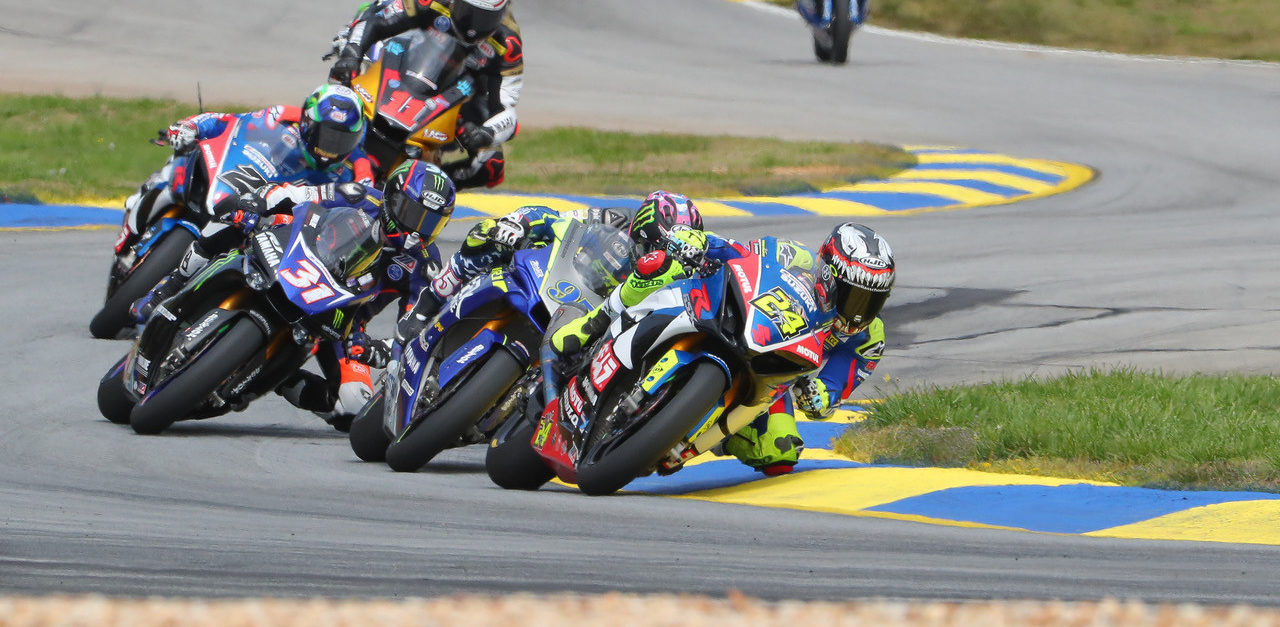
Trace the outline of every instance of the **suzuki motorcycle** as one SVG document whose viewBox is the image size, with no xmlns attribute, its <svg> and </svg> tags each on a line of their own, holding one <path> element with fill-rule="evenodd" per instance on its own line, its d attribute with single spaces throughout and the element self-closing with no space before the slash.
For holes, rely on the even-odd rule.
<svg viewBox="0 0 1280 627">
<path fill-rule="evenodd" d="M 571 308 L 575 317 L 601 304 L 611 289 L 625 278 L 631 267 L 629 236 L 611 225 L 566 221 L 550 246 L 517 250 L 508 266 L 474 278 L 455 294 L 417 338 L 393 348 L 393 362 L 388 368 L 380 397 L 365 405 L 382 409 L 364 412 L 353 422 L 349 437 L 354 451 L 365 461 L 384 459 L 396 471 L 416 471 L 447 447 L 484 442 L 538 385 L 537 370 L 529 367 L 540 359 L 537 350 L 552 318 Z"/>
<path fill-rule="evenodd" d="M 329 183 L 329 175 L 309 168 L 297 148 L 301 140 L 293 128 L 268 123 L 265 115 L 230 123 L 222 134 L 199 142 L 189 153 L 179 156 L 159 174 L 166 179 L 159 181 L 143 202 L 135 219 L 137 225 L 145 225 L 140 234 L 134 234 L 127 221 L 115 245 L 115 259 L 110 271 L 105 303 L 89 324 L 92 335 L 99 338 L 113 338 L 134 323 L 130 306 L 179 264 L 189 246 L 199 237 L 201 227 L 213 218 L 213 207 L 224 198 L 255 190 L 269 183 L 290 182 L 306 184 Z M 157 197 L 174 199 L 173 205 L 154 206 Z M 171 194 L 161 194 L 168 188 Z"/>
<path fill-rule="evenodd" d="M 384 243 L 376 218 L 357 208 L 343 207 L 331 209 L 308 203 L 295 207 L 293 223 L 258 232 L 241 248 L 216 258 L 185 285 L 181 291 L 157 307 L 129 353 L 107 372 L 98 389 L 98 406 L 103 416 L 115 423 L 129 423 L 138 434 L 157 434 L 179 420 L 209 418 L 247 407 L 252 400 L 270 392 L 301 367 L 321 341 L 339 341 L 348 335 L 357 308 L 376 296 L 380 287 L 377 263 Z"/>
<path fill-rule="evenodd" d="M 819 61 L 841 64 L 846 64 L 849 44 L 852 34 L 864 23 L 867 16 L 867 5 L 870 0 L 797 0 L 796 6 L 801 16 L 809 26 L 812 32 L 815 55 Z"/>
<path fill-rule="evenodd" d="M 674 282 L 628 310 L 584 356 L 558 391 L 549 386 L 540 416 L 532 413 L 512 417 L 495 433 L 486 457 L 486 471 L 497 485 L 510 489 L 536 489 L 555 476 L 590 495 L 612 494 L 636 478 L 656 471 L 664 475 L 678 471 L 687 460 L 716 446 L 756 418 L 800 376 L 819 368 L 830 315 L 819 310 L 811 276 L 786 270 L 769 250 L 779 242 L 766 237 L 752 254 L 729 261 L 711 275 Z M 546 373 L 547 382 L 556 379 L 553 372 Z"/>
<path fill-rule="evenodd" d="M 441 165 L 444 151 L 455 145 L 459 113 L 474 91 L 474 82 L 467 73 L 474 54 L 458 44 L 451 35 L 432 26 L 426 29 L 416 29 L 382 42 L 370 49 L 364 70 L 351 80 L 351 87 L 362 100 L 364 117 L 370 126 L 362 147 L 375 163 L 375 176 L 380 181 L 406 158 L 418 159 Z"/>
</svg>

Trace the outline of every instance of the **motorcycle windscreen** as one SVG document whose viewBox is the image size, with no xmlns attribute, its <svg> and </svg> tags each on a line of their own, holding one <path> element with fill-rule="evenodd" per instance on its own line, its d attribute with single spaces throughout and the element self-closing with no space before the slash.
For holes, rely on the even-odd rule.
<svg viewBox="0 0 1280 627">
<path fill-rule="evenodd" d="M 549 312 L 555 310 L 555 304 L 575 304 L 592 308 L 600 304 L 612 289 L 630 272 L 632 265 L 630 240 L 621 230 L 606 224 L 586 225 L 575 220 L 567 222 L 567 227 L 557 236 L 558 242 L 542 285 L 541 294 L 547 303 Z"/>
<path fill-rule="evenodd" d="M 394 39 L 383 46 L 383 82 L 380 92 L 379 114 L 407 129 L 417 129 L 435 107 L 429 100 L 454 81 L 464 68 L 463 62 L 465 58 L 452 37 L 431 28 Z"/>
<path fill-rule="evenodd" d="M 349 287 L 358 288 L 361 278 L 370 274 L 376 265 L 381 253 L 383 243 L 373 220 L 366 212 L 350 207 L 341 207 L 329 211 L 320 221 L 316 228 L 315 250 L 318 258 L 333 277 Z"/>
</svg>

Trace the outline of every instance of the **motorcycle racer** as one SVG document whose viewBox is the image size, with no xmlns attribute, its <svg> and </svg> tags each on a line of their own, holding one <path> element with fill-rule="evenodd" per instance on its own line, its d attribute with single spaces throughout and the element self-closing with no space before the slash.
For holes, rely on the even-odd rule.
<svg viewBox="0 0 1280 627">
<path fill-rule="evenodd" d="M 516 111 L 523 84 L 523 44 L 519 27 L 509 10 L 510 0 L 381 0 L 360 6 L 353 22 L 341 30 L 333 41 L 338 58 L 331 70 L 330 79 L 347 85 L 359 71 L 362 59 L 374 44 L 414 28 L 434 28 L 452 35 L 459 43 L 472 51 L 465 62 L 476 76 L 476 95 L 462 108 L 463 123 L 457 135 L 458 142 L 470 156 L 469 160 L 450 165 L 447 170 L 459 189 L 484 186 L 493 187 L 503 182 L 505 159 L 501 146 L 515 135 L 518 129 Z"/>
<path fill-rule="evenodd" d="M 310 94 L 301 107 L 280 105 L 257 111 L 237 114 L 205 112 L 177 121 L 160 133 L 174 152 L 163 167 L 154 173 L 125 201 L 124 232 L 116 250 L 133 244 L 145 229 L 154 208 L 165 207 L 178 202 L 172 187 L 177 159 L 195 149 L 200 141 L 221 135 L 228 126 L 237 122 L 280 130 L 282 143 L 290 150 L 261 156 L 267 166 L 276 167 L 298 160 L 314 179 L 338 182 L 352 181 L 373 182 L 372 164 L 358 147 L 364 132 L 357 96 L 348 89 L 337 86 L 322 85 Z M 355 105 L 355 114 L 351 116 L 348 101 Z M 222 229 L 216 225 L 209 234 Z"/>
<path fill-rule="evenodd" d="M 795 405 L 814 421 L 830 418 L 837 406 L 873 372 L 883 354 L 884 332 L 879 313 L 893 285 L 896 270 L 890 246 L 882 237 L 863 225 L 847 222 L 836 227 L 820 249 L 816 265 L 811 251 L 799 243 L 771 238 L 756 240 L 748 244 L 757 255 L 776 255 L 787 268 L 812 277 L 819 302 L 830 312 L 831 333 L 826 339 L 823 365 L 815 375 L 800 377 L 791 387 L 792 394 L 783 395 L 753 422 L 727 439 L 717 453 L 727 453 L 770 477 L 791 472 L 804 446 L 794 418 Z M 692 247 L 694 251 L 683 250 L 679 256 L 686 271 L 663 275 L 646 291 L 627 289 L 631 281 L 615 290 L 605 305 L 552 333 L 551 348 L 561 355 L 572 355 L 604 333 L 613 318 L 624 314 L 625 308 L 639 303 L 647 294 L 672 281 L 690 277 L 697 266 L 697 243 L 715 237 L 683 236 L 675 238 L 677 248 Z M 740 258 L 747 250 L 735 242 L 722 249 Z M 637 264 L 637 275 L 647 262 L 643 258 Z"/>
<path fill-rule="evenodd" d="M 309 202 L 329 208 L 354 207 L 363 210 L 379 221 L 388 253 L 379 256 L 379 268 L 373 273 L 381 280 L 381 292 L 353 316 L 353 333 L 363 333 L 362 327 L 397 297 L 407 306 L 409 296 L 425 289 L 442 267 L 435 239 L 451 217 L 455 200 L 455 187 L 446 174 L 436 166 L 422 161 L 406 161 L 390 173 L 382 190 L 354 182 L 307 186 L 274 184 L 233 200 L 219 218 L 232 227 L 228 232 L 243 234 L 289 222 L 294 206 Z M 296 407 L 317 413 L 336 426 L 345 427 L 373 393 L 369 367 L 349 358 L 345 344 L 327 343 L 319 347 L 316 356 L 323 374 L 299 370 L 277 388 L 277 392 Z M 159 285 L 136 306 L 143 319 L 155 308 L 147 303 L 162 303 L 170 289 Z M 171 291 L 175 294 L 187 278 L 172 275 L 164 280 L 178 286 Z"/>
</svg>

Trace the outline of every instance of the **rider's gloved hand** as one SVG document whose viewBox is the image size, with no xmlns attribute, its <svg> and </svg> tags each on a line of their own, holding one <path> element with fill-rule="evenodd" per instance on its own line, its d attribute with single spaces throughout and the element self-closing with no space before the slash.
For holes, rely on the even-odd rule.
<svg viewBox="0 0 1280 627">
<path fill-rule="evenodd" d="M 343 344 L 348 358 L 375 368 L 384 368 L 391 359 L 391 348 L 386 340 L 378 340 L 371 337 L 362 331 L 354 331 Z"/>
<path fill-rule="evenodd" d="M 247 233 L 253 231 L 266 209 L 266 200 L 255 193 L 243 193 L 237 196 L 228 196 L 214 206 L 214 213 L 218 221 L 234 226 Z"/>
<path fill-rule="evenodd" d="M 342 49 L 337 60 L 330 70 L 330 80 L 346 85 L 350 85 L 353 78 L 359 73 L 362 55 L 358 47 L 352 44 L 348 44 Z"/>
<path fill-rule="evenodd" d="M 834 412 L 834 408 L 831 404 L 831 395 L 825 383 L 821 379 L 808 377 L 800 377 L 791 388 L 796 403 L 796 407 L 806 414 L 812 420 L 823 420 L 831 417 Z"/>
<path fill-rule="evenodd" d="M 168 143 L 174 152 L 178 154 L 185 153 L 195 146 L 198 140 L 198 128 L 195 122 L 188 120 L 184 120 L 175 123 L 169 126 L 167 132 Z"/>
<path fill-rule="evenodd" d="M 459 143 L 471 156 L 483 150 L 492 147 L 495 137 L 494 133 L 486 127 L 482 125 L 478 125 L 472 122 L 466 122 L 457 133 L 457 139 Z"/>
<path fill-rule="evenodd" d="M 606 307 L 598 307 L 590 313 L 568 322 L 553 333 L 551 339 L 551 348 L 559 356 L 571 355 L 580 352 L 582 348 L 602 335 L 608 328 L 610 320 Z"/>
<path fill-rule="evenodd" d="M 667 245 L 667 253 L 691 272 L 698 270 L 702 267 L 708 247 L 708 241 L 704 231 L 685 228 L 683 229 L 675 229 L 670 233 Z"/>
</svg>

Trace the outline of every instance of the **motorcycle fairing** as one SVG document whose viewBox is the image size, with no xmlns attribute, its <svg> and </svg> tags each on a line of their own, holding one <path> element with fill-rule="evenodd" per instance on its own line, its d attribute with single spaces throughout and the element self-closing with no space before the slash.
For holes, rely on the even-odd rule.
<svg viewBox="0 0 1280 627">
<path fill-rule="evenodd" d="M 146 230 L 137 245 L 135 267 L 162 236 L 175 228 L 184 228 L 198 238 L 201 230 L 193 223 L 187 220 L 176 218 L 167 217 L 161 219 Z"/>
</svg>

